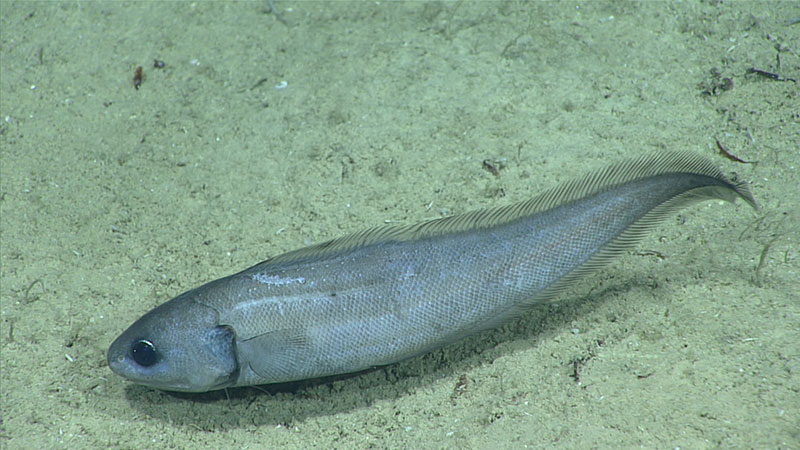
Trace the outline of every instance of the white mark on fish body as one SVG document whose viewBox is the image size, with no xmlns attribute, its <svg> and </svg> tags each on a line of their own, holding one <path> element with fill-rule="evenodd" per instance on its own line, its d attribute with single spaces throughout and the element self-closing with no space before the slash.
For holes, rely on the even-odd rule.
<svg viewBox="0 0 800 450">
<path fill-rule="evenodd" d="M 251 276 L 253 280 L 270 286 L 280 286 L 287 285 L 293 283 L 305 283 L 305 277 L 298 277 L 294 278 L 288 277 L 283 277 L 276 275 L 271 275 L 264 273 L 256 273 Z"/>
</svg>

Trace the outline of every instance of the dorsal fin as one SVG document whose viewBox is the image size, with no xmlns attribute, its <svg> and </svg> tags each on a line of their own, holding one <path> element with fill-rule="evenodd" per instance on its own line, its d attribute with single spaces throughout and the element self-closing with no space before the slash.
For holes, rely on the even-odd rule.
<svg viewBox="0 0 800 450">
<path fill-rule="evenodd" d="M 293 263 L 311 259 L 322 259 L 361 247 L 382 242 L 414 240 L 492 227 L 543 211 L 614 187 L 630 181 L 668 173 L 690 173 L 712 177 L 722 182 L 727 188 L 711 188 L 706 192 L 691 194 L 696 201 L 705 198 L 718 198 L 732 202 L 739 196 L 754 208 L 759 209 L 745 182 L 729 179 L 708 159 L 692 152 L 680 151 L 641 156 L 595 171 L 582 178 L 566 182 L 528 200 L 505 206 L 479 210 L 411 225 L 398 226 L 386 225 L 372 228 L 325 242 L 285 253 L 263 262 L 258 266 L 261 270 L 266 265 Z M 608 259 L 602 256 L 609 251 L 615 255 L 624 247 L 623 242 L 638 240 L 642 234 L 665 215 L 685 205 L 690 193 L 681 200 L 675 199 L 664 204 L 635 223 L 612 243 L 606 251 L 601 251 L 585 265 L 591 270 Z"/>
</svg>

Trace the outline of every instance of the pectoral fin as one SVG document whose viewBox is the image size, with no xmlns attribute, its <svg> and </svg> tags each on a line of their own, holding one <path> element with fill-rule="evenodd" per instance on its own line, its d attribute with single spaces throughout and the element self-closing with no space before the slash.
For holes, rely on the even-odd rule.
<svg viewBox="0 0 800 450">
<path fill-rule="evenodd" d="M 310 368 L 312 361 L 312 340 L 306 329 L 293 328 L 270 331 L 239 342 L 238 346 L 240 357 L 240 364 L 246 364 L 260 377 L 271 382 L 278 380 L 288 381 L 295 378 L 287 375 L 301 373 Z"/>
</svg>

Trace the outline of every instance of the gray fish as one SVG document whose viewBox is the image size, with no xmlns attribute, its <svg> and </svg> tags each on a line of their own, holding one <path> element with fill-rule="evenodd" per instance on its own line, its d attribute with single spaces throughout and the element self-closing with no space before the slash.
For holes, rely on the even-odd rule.
<svg viewBox="0 0 800 450">
<path fill-rule="evenodd" d="M 534 305 L 551 300 L 560 292 L 634 246 L 659 221 L 694 202 L 710 199 L 733 201 L 738 197 L 758 209 L 746 183 L 725 177 L 711 161 L 692 153 L 678 152 L 647 156 L 614 165 L 546 192 L 528 201 L 405 226 L 378 227 L 278 256 L 243 271 L 190 290 L 146 313 L 111 344 L 107 357 L 111 371 L 133 382 L 170 391 L 201 392 L 231 387 L 285 382 L 348 373 L 393 363 L 436 349 L 472 334 L 506 323 Z"/>
</svg>

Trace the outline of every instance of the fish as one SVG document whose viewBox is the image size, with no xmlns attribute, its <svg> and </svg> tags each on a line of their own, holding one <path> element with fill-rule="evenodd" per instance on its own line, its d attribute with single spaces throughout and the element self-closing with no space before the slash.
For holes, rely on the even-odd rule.
<svg viewBox="0 0 800 450">
<path fill-rule="evenodd" d="M 739 198 L 758 211 L 758 207 L 746 181 L 724 175 L 709 159 L 686 150 L 645 155 L 621 162 L 556 187 L 526 201 L 408 225 L 385 225 L 279 255 L 242 271 L 189 290 L 147 312 L 112 342 L 106 355 L 112 372 L 131 382 L 166 391 L 203 392 L 236 387 L 297 381 L 353 373 L 402 361 L 518 318 L 534 306 L 550 302 L 574 283 L 585 278 L 632 248 L 659 222 L 695 202 L 716 199 L 732 202 Z"/>
</svg>

